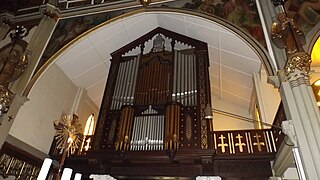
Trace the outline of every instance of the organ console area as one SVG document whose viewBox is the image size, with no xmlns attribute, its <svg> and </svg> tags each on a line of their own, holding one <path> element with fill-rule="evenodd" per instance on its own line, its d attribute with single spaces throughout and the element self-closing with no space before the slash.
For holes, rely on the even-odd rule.
<svg viewBox="0 0 320 180">
<path fill-rule="evenodd" d="M 209 65 L 208 59 L 207 44 L 166 30 L 161 28 L 157 28 L 149 33 L 124 47 L 112 53 L 111 65 L 99 118 L 96 130 L 94 149 L 99 150 L 134 151 L 155 151 L 187 149 L 207 149 L 209 145 L 208 140 L 208 133 L 207 122 L 204 118 L 204 109 L 210 98 L 208 69 Z"/>
</svg>

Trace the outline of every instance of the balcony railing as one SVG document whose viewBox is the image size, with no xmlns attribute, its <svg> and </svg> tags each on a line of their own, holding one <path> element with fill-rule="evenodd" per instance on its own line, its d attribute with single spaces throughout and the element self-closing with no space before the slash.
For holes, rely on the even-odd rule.
<svg viewBox="0 0 320 180">
<path fill-rule="evenodd" d="M 286 120 L 283 104 L 281 102 L 275 117 L 274 122 L 271 129 L 253 130 L 224 131 L 216 131 L 212 133 L 213 145 L 217 155 L 233 155 L 238 156 L 238 155 L 242 156 L 253 155 L 275 155 L 279 148 L 285 136 L 282 132 L 281 125 L 282 121 Z"/>
<path fill-rule="evenodd" d="M 273 124 L 271 129 L 240 130 L 226 131 L 215 131 L 210 134 L 212 140 L 211 144 L 211 148 L 215 150 L 217 155 L 232 157 L 232 156 L 237 157 L 241 156 L 246 157 L 250 156 L 252 158 L 257 155 L 270 155 L 274 156 L 278 150 L 284 138 L 284 134 L 282 133 L 281 126 L 282 121 L 286 120 L 286 119 L 282 102 L 279 107 Z M 78 148 L 72 156 L 82 156 L 86 155 L 91 148 L 93 141 L 93 136 L 85 136 L 79 149 Z M 51 147 L 50 154 L 54 156 L 58 156 L 60 150 L 56 148 L 55 140 Z"/>
<path fill-rule="evenodd" d="M 245 155 L 272 154 L 276 153 L 278 149 L 277 142 L 281 138 L 278 138 L 278 134 L 274 134 L 273 130 L 269 130 L 250 130 L 228 131 L 216 131 L 212 133 L 213 137 L 213 145 L 217 155 Z"/>
</svg>

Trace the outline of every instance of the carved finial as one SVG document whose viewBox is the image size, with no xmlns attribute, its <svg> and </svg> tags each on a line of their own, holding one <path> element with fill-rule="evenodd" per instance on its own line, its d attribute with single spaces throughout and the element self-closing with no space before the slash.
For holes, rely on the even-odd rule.
<svg viewBox="0 0 320 180">
<path fill-rule="evenodd" d="M 165 41 L 163 37 L 159 34 L 158 34 L 154 40 L 153 42 L 153 46 L 152 51 L 155 52 L 160 52 L 164 50 Z"/>
</svg>

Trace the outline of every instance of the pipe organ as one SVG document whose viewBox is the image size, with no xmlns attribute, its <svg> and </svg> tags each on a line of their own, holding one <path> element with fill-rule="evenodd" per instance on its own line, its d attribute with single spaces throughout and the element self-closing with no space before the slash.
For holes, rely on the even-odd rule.
<svg viewBox="0 0 320 180">
<path fill-rule="evenodd" d="M 270 162 L 281 144 L 283 135 L 275 129 L 261 130 L 221 131 L 213 131 L 210 121 L 205 120 L 205 113 L 206 105 L 210 103 L 209 65 L 207 48 L 207 44 L 172 32 L 161 28 L 157 28 L 111 54 L 111 64 L 92 144 L 91 149 L 86 152 L 86 156 L 70 157 L 66 162 L 79 172 L 87 172 L 83 175 L 87 177 L 91 174 L 109 174 L 120 179 L 152 179 L 164 177 L 171 179 L 194 179 L 200 175 L 219 175 L 223 178 L 230 178 L 225 174 L 229 173 L 231 178 L 238 174 L 246 179 L 267 179 L 272 174 L 266 173 L 266 168 L 271 173 Z M 258 174 L 256 169 L 263 169 Z M 248 173 L 254 175 L 249 177 Z"/>
<path fill-rule="evenodd" d="M 95 135 L 94 149 L 98 150 L 105 149 L 120 151 L 153 151 L 186 149 L 191 148 L 195 149 L 199 148 L 206 149 L 208 146 L 208 134 L 205 120 L 203 115 L 205 107 L 210 98 L 208 78 L 208 64 L 207 46 L 205 43 L 180 35 L 174 33 L 161 28 L 158 28 L 153 31 L 111 54 L 112 55 L 111 66 L 101 108 Z M 150 52 L 144 53 L 145 48 L 152 46 Z M 132 51 L 138 47 L 140 52 Z"/>
</svg>

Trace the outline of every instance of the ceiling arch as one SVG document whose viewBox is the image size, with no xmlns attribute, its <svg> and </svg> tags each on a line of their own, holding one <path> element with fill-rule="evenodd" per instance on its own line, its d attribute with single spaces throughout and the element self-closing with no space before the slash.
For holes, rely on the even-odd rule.
<svg viewBox="0 0 320 180">
<path fill-rule="evenodd" d="M 228 101 L 247 109 L 249 108 L 253 90 L 252 73 L 259 71 L 263 62 L 269 74 L 273 74 L 271 65 L 266 63 L 268 58 L 262 48 L 257 45 L 255 41 L 244 32 L 218 18 L 214 18 L 208 19 L 191 14 L 179 12 L 166 12 L 162 11 L 148 12 L 141 11 L 112 20 L 90 30 L 67 45 L 58 52 L 51 60 L 51 62 L 57 64 L 63 71 L 73 82 L 77 86 L 85 88 L 90 98 L 100 107 L 102 97 L 110 65 L 111 53 L 156 28 L 160 27 L 207 43 L 210 62 L 210 76 L 212 97 L 213 101 L 218 99 Z"/>
</svg>

